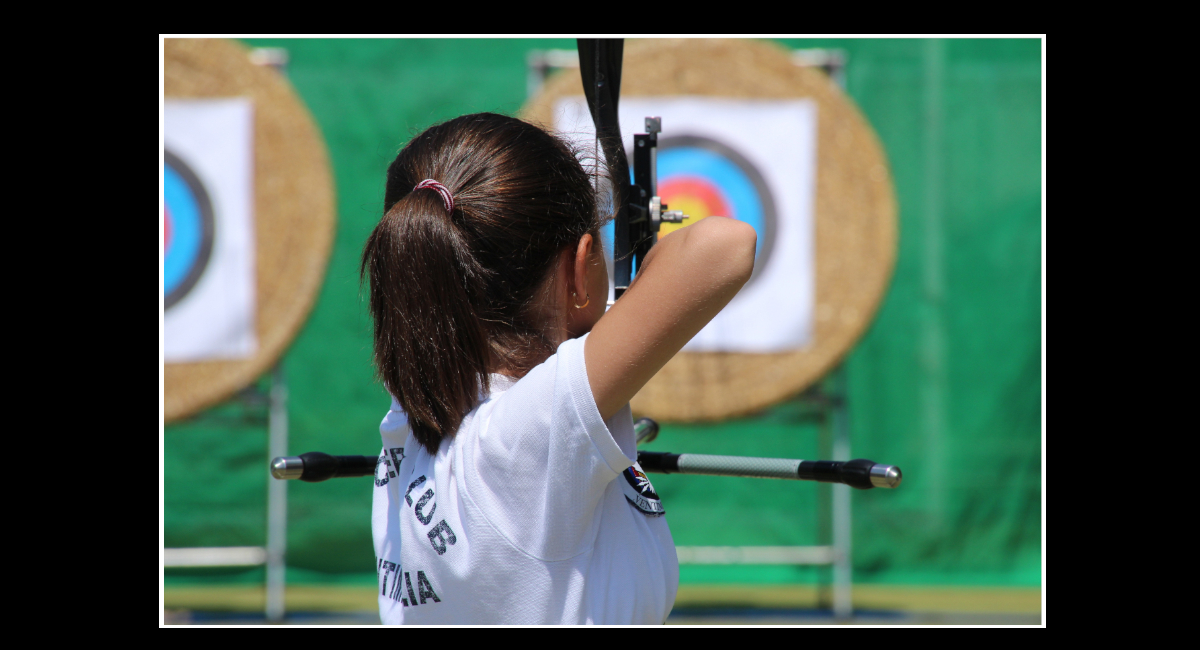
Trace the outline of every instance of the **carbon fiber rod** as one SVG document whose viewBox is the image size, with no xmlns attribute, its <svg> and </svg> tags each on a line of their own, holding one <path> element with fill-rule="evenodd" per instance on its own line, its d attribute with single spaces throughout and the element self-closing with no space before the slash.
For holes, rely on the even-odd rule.
<svg viewBox="0 0 1200 650">
<path fill-rule="evenodd" d="M 638 451 L 638 461 L 644 471 L 658 473 L 672 473 L 820 481 L 834 483 L 843 483 L 859 489 L 894 488 L 900 484 L 903 475 L 898 467 L 880 464 L 864 459 L 845 461 L 808 461 L 795 459 L 764 458 Z M 641 418 L 634 423 L 635 438 L 639 444 L 651 442 L 658 436 L 659 426 L 653 419 Z"/>
<path fill-rule="evenodd" d="M 833 483 L 842 483 L 858 489 L 885 488 L 895 488 L 901 483 L 902 475 L 898 467 L 880 464 L 864 459 L 845 461 L 809 461 L 796 459 L 767 458 L 638 451 L 638 460 L 643 471 L 650 473 L 671 473 L 819 481 Z"/>
</svg>

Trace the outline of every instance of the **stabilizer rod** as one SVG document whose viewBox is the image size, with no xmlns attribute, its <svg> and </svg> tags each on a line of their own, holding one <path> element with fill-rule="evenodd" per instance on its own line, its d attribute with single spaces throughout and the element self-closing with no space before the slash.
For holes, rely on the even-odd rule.
<svg viewBox="0 0 1200 650">
<path fill-rule="evenodd" d="M 690 474 L 804 480 L 846 484 L 859 489 L 894 488 L 900 484 L 903 475 L 898 467 L 863 459 L 844 461 L 809 461 L 805 460 L 638 451 L 638 461 L 644 472 Z M 295 479 L 308 482 L 318 482 L 341 477 L 374 476 L 379 458 L 374 456 L 335 456 L 319 452 L 309 452 L 298 456 L 279 457 L 272 460 L 270 470 L 273 477 L 280 480 Z M 659 429 L 658 424 L 649 418 L 640 418 L 634 426 L 637 443 L 654 441 Z"/>
</svg>

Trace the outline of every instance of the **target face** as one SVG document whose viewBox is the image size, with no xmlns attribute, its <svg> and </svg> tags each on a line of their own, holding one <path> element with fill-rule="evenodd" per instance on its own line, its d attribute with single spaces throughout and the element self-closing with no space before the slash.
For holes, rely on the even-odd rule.
<svg viewBox="0 0 1200 650">
<path fill-rule="evenodd" d="M 176 156 L 169 151 L 164 151 L 164 212 L 163 217 L 164 245 L 164 306 L 168 310 L 190 292 L 207 268 L 212 252 L 214 225 L 212 206 L 208 193 L 194 172 Z"/>
<path fill-rule="evenodd" d="M 658 167 L 658 194 L 671 210 L 680 210 L 690 217 L 684 224 L 661 224 L 660 237 L 711 216 L 734 218 L 753 226 L 758 234 L 753 282 L 769 259 L 774 246 L 777 216 L 774 199 L 761 173 L 744 157 L 731 147 L 713 139 L 699 136 L 660 138 L 657 157 Z"/>
</svg>

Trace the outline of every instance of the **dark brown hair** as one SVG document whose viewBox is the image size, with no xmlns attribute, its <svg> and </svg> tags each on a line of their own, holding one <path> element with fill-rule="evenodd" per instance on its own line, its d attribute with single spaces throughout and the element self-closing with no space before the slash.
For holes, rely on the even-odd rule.
<svg viewBox="0 0 1200 650">
<path fill-rule="evenodd" d="M 500 369 L 519 378 L 554 352 L 533 300 L 558 253 L 601 226 L 592 184 L 570 145 L 537 127 L 507 116 L 483 113 L 460 117 L 431 127 L 407 144 L 388 168 L 383 217 L 365 243 L 360 272 L 363 282 L 369 278 L 369 302 L 374 328 L 374 357 L 378 377 L 405 410 L 416 439 L 434 454 L 443 438 L 453 435 L 488 384 L 488 373 Z M 426 178 L 441 182 L 453 196 L 453 212 L 448 214 L 436 190 L 412 190 Z"/>
</svg>

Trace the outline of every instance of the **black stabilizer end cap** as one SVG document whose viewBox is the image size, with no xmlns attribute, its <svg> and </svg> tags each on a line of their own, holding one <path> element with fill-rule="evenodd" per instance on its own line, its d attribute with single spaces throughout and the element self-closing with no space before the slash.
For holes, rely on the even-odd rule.
<svg viewBox="0 0 1200 650">
<path fill-rule="evenodd" d="M 299 456 L 303 462 L 303 472 L 299 478 L 306 482 L 319 482 L 327 480 L 335 476 L 338 464 L 334 456 L 321 452 L 308 452 Z"/>
<path fill-rule="evenodd" d="M 379 457 L 375 456 L 342 456 L 338 458 L 340 464 L 337 474 L 340 477 L 349 477 L 374 476 L 378 467 Z"/>
<path fill-rule="evenodd" d="M 667 452 L 653 452 L 639 451 L 637 454 L 638 462 L 643 471 L 653 473 L 674 473 L 678 472 L 678 468 L 679 454 L 674 454 Z"/>
<path fill-rule="evenodd" d="M 874 461 L 863 459 L 855 459 L 843 463 L 840 469 L 841 478 L 842 482 L 856 489 L 870 489 L 874 487 L 870 479 L 870 470 L 876 464 Z"/>
</svg>

